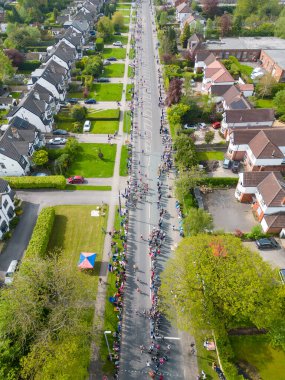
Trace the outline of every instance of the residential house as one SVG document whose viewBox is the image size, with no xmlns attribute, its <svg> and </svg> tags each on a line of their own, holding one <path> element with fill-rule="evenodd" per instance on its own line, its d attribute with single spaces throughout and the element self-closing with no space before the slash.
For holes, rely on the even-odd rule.
<svg viewBox="0 0 285 380">
<path fill-rule="evenodd" d="M 223 114 L 223 119 L 221 125 L 221 130 L 225 135 L 227 137 L 229 129 L 240 128 L 265 128 L 272 127 L 273 123 L 275 119 L 274 114 L 274 109 L 245 109 L 243 110 L 226 110 Z"/>
<path fill-rule="evenodd" d="M 70 81 L 71 80 L 70 71 L 61 66 L 57 62 L 53 60 L 46 64 L 41 66 L 31 73 L 31 78 L 27 85 L 30 90 L 36 82 L 50 91 L 57 100 L 63 101 L 65 98 L 67 92 L 67 88 Z"/>
<path fill-rule="evenodd" d="M 10 221 L 14 218 L 15 214 L 15 210 L 14 201 L 15 192 L 11 190 L 11 189 L 7 181 L 3 179 L 0 179 L 0 239 L 2 239 L 4 234 L 9 231 L 9 227 Z"/>
<path fill-rule="evenodd" d="M 50 102 L 40 97 L 40 93 L 33 89 L 26 95 L 26 97 L 21 100 L 18 105 L 12 108 L 9 112 L 7 116 L 8 121 L 17 116 L 22 119 L 27 121 L 31 124 L 35 126 L 42 132 L 48 133 L 52 131 L 53 123 L 54 123 L 53 116 L 53 112 L 52 107 Z"/>
<path fill-rule="evenodd" d="M 241 82 L 241 80 L 239 80 L 239 84 L 238 82 L 237 86 L 242 93 L 243 93 L 244 97 L 249 97 L 253 96 L 254 90 L 254 86 L 253 84 L 249 84 Z"/>
<path fill-rule="evenodd" d="M 197 12 L 191 12 L 185 16 L 180 23 L 180 29 L 183 30 L 185 26 L 186 25 L 188 25 L 191 29 L 192 27 L 194 28 L 199 24 L 203 27 L 205 26 L 206 22 L 206 20 Z"/>
<path fill-rule="evenodd" d="M 211 53 L 207 51 L 199 51 L 195 56 L 194 72 L 196 73 L 200 73 L 204 71 L 204 70 L 207 66 L 215 61 L 216 61 L 216 57 Z M 189 39 L 188 42 L 189 44 Z"/>
<path fill-rule="evenodd" d="M 176 17 L 179 23 L 182 22 L 183 19 L 191 13 L 191 10 L 189 6 L 186 2 L 179 4 L 176 8 Z"/>
<path fill-rule="evenodd" d="M 202 89 L 205 91 L 209 91 L 210 87 L 213 85 L 231 85 L 235 83 L 235 80 L 221 62 L 217 60 L 216 60 L 209 64 L 208 64 L 204 70 L 204 75 L 202 83 Z"/>
<path fill-rule="evenodd" d="M 9 110 L 13 105 L 14 107 L 17 103 L 17 100 L 11 97 L 0 97 L 0 110 Z"/>
<path fill-rule="evenodd" d="M 261 66 L 274 77 L 277 82 L 285 82 L 285 47 L 284 50 L 273 49 L 269 50 L 262 50 L 260 56 L 259 60 L 261 61 Z"/>
<path fill-rule="evenodd" d="M 272 131 L 261 130 L 256 136 L 251 139 L 248 145 L 244 158 L 244 167 L 245 171 L 257 171 L 268 170 L 280 171 L 285 172 L 285 129 L 272 129 Z"/>
<path fill-rule="evenodd" d="M 73 20 L 76 21 L 83 22 L 87 22 L 88 24 L 88 31 L 92 29 L 94 25 L 95 20 L 94 15 L 89 12 L 84 9 L 86 8 L 81 8 L 81 10 L 74 16 Z"/>
<path fill-rule="evenodd" d="M 83 4 L 81 9 L 85 10 L 86 12 L 91 14 L 94 17 L 95 16 L 97 12 L 97 8 L 95 4 L 94 4 L 89 1 L 85 1 Z"/>
<path fill-rule="evenodd" d="M 82 47 L 83 47 L 85 43 L 85 39 L 82 34 L 82 33 L 70 27 L 66 30 L 63 30 L 66 32 L 63 34 L 59 34 L 59 35 L 55 37 L 56 41 L 63 41 L 70 46 L 76 49 L 76 50 L 78 54 L 78 58 L 82 58 Z"/>
<path fill-rule="evenodd" d="M 196 33 L 194 33 L 188 40 L 187 44 L 187 48 L 194 57 L 198 52 L 199 51 L 203 51 L 203 49 L 200 49 L 200 47 L 204 39 L 202 34 Z"/>
<path fill-rule="evenodd" d="M 47 55 L 45 58 L 45 63 L 47 64 L 52 61 L 56 62 L 67 70 L 70 70 L 74 61 L 78 58 L 78 54 L 75 48 L 70 42 L 66 41 L 60 41 L 60 42 L 49 49 L 47 49 Z"/>
<path fill-rule="evenodd" d="M 244 97 L 242 92 L 241 92 L 237 86 L 233 85 L 223 94 L 223 98 L 222 105 L 224 110 L 240 110 L 251 109 L 252 107 L 248 100 Z"/>
<path fill-rule="evenodd" d="M 28 174 L 31 166 L 30 162 L 30 158 L 33 154 L 35 150 L 40 148 L 45 145 L 45 141 L 42 135 L 36 128 L 28 122 L 16 116 L 16 117 L 12 119 L 8 128 L 4 131 L 0 137 L 0 176 L 22 176 Z"/>
</svg>

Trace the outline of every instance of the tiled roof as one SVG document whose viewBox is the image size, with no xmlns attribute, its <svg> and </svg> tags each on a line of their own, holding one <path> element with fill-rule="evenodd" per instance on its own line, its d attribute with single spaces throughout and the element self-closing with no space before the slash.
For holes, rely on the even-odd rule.
<svg viewBox="0 0 285 380">
<path fill-rule="evenodd" d="M 255 171 L 251 172 L 244 172 L 239 174 L 239 177 L 242 178 L 242 186 L 245 187 L 257 187 L 271 172 L 264 171 L 260 171 L 256 172 Z"/>
<path fill-rule="evenodd" d="M 265 179 L 257 186 L 258 190 L 262 197 L 264 202 L 267 207 L 280 207 L 284 205 L 285 195 L 285 183 L 281 173 L 277 172 L 272 172 L 267 175 Z"/>
<path fill-rule="evenodd" d="M 268 133 L 263 130 L 260 131 L 256 136 L 252 138 L 248 145 L 252 152 L 255 158 L 263 159 L 282 158 L 285 156 L 279 148 L 279 146 L 285 146 L 285 130 L 275 130 L 271 137 L 269 133 Z"/>
<path fill-rule="evenodd" d="M 274 110 L 272 109 L 250 109 L 246 110 L 226 110 L 225 113 L 225 119 L 227 123 L 241 123 L 262 122 L 273 122 L 275 118 L 274 115 Z"/>
<path fill-rule="evenodd" d="M 0 178 L 0 193 L 2 194 L 6 192 L 7 192 L 8 182 L 5 180 Z"/>
<path fill-rule="evenodd" d="M 285 213 L 278 213 L 276 214 L 268 215 L 264 215 L 263 219 L 264 218 L 268 227 L 271 228 L 284 228 L 285 226 Z"/>
</svg>

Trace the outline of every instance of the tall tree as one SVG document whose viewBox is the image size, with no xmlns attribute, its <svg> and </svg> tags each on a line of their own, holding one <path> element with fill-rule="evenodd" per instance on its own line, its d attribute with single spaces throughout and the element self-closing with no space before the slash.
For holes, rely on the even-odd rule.
<svg viewBox="0 0 285 380">
<path fill-rule="evenodd" d="M 218 8 L 218 6 L 219 0 L 202 0 L 201 2 L 203 7 L 203 11 L 209 16 L 211 17 L 217 14 Z"/>
<path fill-rule="evenodd" d="M 12 66 L 12 62 L 10 60 L 5 54 L 3 51 L 4 50 L 0 50 L 0 82 L 3 84 L 7 79 L 11 78 L 14 73 L 14 70 Z"/>
<path fill-rule="evenodd" d="M 188 211 L 187 215 L 184 220 L 183 224 L 185 235 L 191 236 L 195 236 L 199 234 L 211 231 L 213 228 L 213 219 L 211 214 L 202 209 L 192 208 Z"/>
<path fill-rule="evenodd" d="M 232 26 L 232 20 L 231 16 L 227 13 L 224 13 L 220 18 L 219 22 L 220 26 L 221 34 L 222 37 L 227 36 L 231 30 Z"/>
<path fill-rule="evenodd" d="M 188 23 L 185 23 L 183 30 L 180 37 L 180 41 L 183 48 L 186 48 L 187 47 L 188 39 L 189 39 L 191 34 L 190 32 L 190 28 Z"/>
<path fill-rule="evenodd" d="M 114 30 L 112 22 L 108 17 L 104 16 L 100 18 L 97 24 L 97 30 L 99 34 L 99 36 L 106 40 L 112 35 Z"/>
<path fill-rule="evenodd" d="M 266 73 L 259 81 L 257 85 L 256 86 L 256 93 L 260 98 L 269 97 L 273 94 L 272 93 L 273 88 L 277 83 L 273 76 L 269 73 Z"/>
<path fill-rule="evenodd" d="M 114 13 L 112 17 L 112 22 L 114 29 L 116 32 L 120 32 L 123 29 L 124 25 L 124 17 L 122 13 L 118 11 Z"/>
<path fill-rule="evenodd" d="M 179 102 L 182 94 L 182 83 L 181 79 L 177 78 L 172 78 L 174 79 L 171 79 L 168 90 L 165 102 L 168 107 Z"/>
<path fill-rule="evenodd" d="M 278 91 L 275 96 L 273 100 L 273 103 L 276 108 L 277 113 L 282 115 L 285 114 L 285 90 L 281 90 L 283 91 Z"/>
<path fill-rule="evenodd" d="M 198 159 L 196 150 L 194 142 L 192 138 L 187 136 L 188 137 L 182 136 L 178 136 L 175 141 L 174 146 L 175 152 L 176 150 L 175 157 L 175 161 L 176 161 L 178 165 L 180 165 L 186 169 L 197 165 L 198 163 Z"/>
</svg>

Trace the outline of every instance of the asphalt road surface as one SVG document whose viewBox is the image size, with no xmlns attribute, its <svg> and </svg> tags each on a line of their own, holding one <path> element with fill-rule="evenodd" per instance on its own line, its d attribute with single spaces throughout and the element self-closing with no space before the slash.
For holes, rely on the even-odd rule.
<svg viewBox="0 0 285 380">
<path fill-rule="evenodd" d="M 149 310 L 151 306 L 150 287 L 150 258 L 148 254 L 148 236 L 153 227 L 157 227 L 159 218 L 157 186 L 157 174 L 164 148 L 162 143 L 162 139 L 159 133 L 161 110 L 158 106 L 159 100 L 158 69 L 156 59 L 155 45 L 152 22 L 153 14 L 148 0 L 142 0 L 142 7 L 138 6 L 137 15 L 139 24 L 141 17 L 143 34 L 137 41 L 137 57 L 139 61 L 136 78 L 136 86 L 139 103 L 135 108 L 135 121 L 138 125 L 138 130 L 134 135 L 133 141 L 134 147 L 133 151 L 134 177 L 143 182 L 148 184 L 150 190 L 145 200 L 138 202 L 137 207 L 130 212 L 128 239 L 128 263 L 127 283 L 125 293 L 121 354 L 119 380 L 142 379 L 149 379 L 149 372 L 155 365 L 147 366 L 147 361 L 151 362 L 150 355 L 146 352 L 141 353 L 140 344 L 148 348 L 152 341 L 150 334 L 150 320 L 139 314 L 144 310 Z M 160 334 L 168 339 L 160 345 L 166 349 L 167 344 L 171 344 L 170 360 L 159 368 L 165 379 L 191 379 L 183 353 L 182 344 L 179 333 L 164 319 Z M 164 221 L 163 228 L 167 235 L 167 239 L 163 246 L 158 262 L 158 269 L 162 269 L 170 254 L 173 243 L 171 237 L 172 233 L 171 220 L 168 216 Z M 163 179 L 163 193 L 161 206 L 169 210 L 167 179 L 165 175 Z M 133 265 L 137 265 L 138 271 L 134 272 Z M 137 292 L 137 287 L 141 289 L 141 293 Z"/>
</svg>

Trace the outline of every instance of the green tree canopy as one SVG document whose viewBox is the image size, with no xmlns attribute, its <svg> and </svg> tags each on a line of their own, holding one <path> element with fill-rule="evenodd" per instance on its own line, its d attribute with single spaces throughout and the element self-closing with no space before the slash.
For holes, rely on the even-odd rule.
<svg viewBox="0 0 285 380">
<path fill-rule="evenodd" d="M 283 315 L 284 299 L 284 287 L 278 279 L 278 273 L 262 260 L 259 254 L 244 247 L 241 240 L 230 235 L 199 235 L 195 237 L 184 238 L 178 247 L 173 258 L 169 260 L 162 276 L 162 285 L 161 290 L 166 313 L 173 319 L 177 319 L 179 327 L 187 331 L 192 331 L 193 327 L 212 329 L 217 330 L 222 327 L 228 328 L 240 325 L 253 324 L 259 328 L 275 326 L 276 321 Z M 275 332 L 272 328 L 272 337 Z"/>
<path fill-rule="evenodd" d="M 99 56 L 92 56 L 88 57 L 83 57 L 81 61 L 83 61 L 83 65 L 84 69 L 83 70 L 83 74 L 92 75 L 93 77 L 97 77 L 102 74 L 103 66 L 103 62 L 101 57 Z"/>
<path fill-rule="evenodd" d="M 185 235 L 195 236 L 196 235 L 210 231 L 213 229 L 213 219 L 211 214 L 207 212 L 202 209 L 191 208 L 188 212 L 187 215 L 184 220 L 183 224 Z"/>
<path fill-rule="evenodd" d="M 101 37 L 105 40 L 106 40 L 113 34 L 114 30 L 112 22 L 108 17 L 104 16 L 100 18 L 97 24 L 97 30 L 100 36 Z"/>
<path fill-rule="evenodd" d="M 3 83 L 8 79 L 11 78 L 14 73 L 14 68 L 13 68 L 11 60 L 8 57 L 3 51 L 4 50 L 0 50 L 0 82 Z"/>
<path fill-rule="evenodd" d="M 7 32 L 8 36 L 4 42 L 4 46 L 7 48 L 25 49 L 27 46 L 35 44 L 39 42 L 40 40 L 41 34 L 38 28 L 36 27 L 29 26 L 25 25 L 13 24 L 8 24 L 7 28 Z"/>
<path fill-rule="evenodd" d="M 181 124 L 184 122 L 184 118 L 187 113 L 190 109 L 191 108 L 187 105 L 179 103 L 180 104 L 176 104 L 167 109 L 168 120 L 170 124 L 174 125 Z"/>
<path fill-rule="evenodd" d="M 285 90 L 283 90 L 278 92 L 277 92 L 273 100 L 273 103 L 276 108 L 276 110 L 278 114 L 285 114 Z"/>
<path fill-rule="evenodd" d="M 35 151 L 32 157 L 32 159 L 33 163 L 37 166 L 43 166 L 48 163 L 49 158 L 48 157 L 48 153 L 47 151 L 42 149 L 42 150 Z"/>
<path fill-rule="evenodd" d="M 175 141 L 174 146 L 175 152 L 176 150 L 175 157 L 175 161 L 179 164 L 177 165 L 181 165 L 185 168 L 189 168 L 197 165 L 198 163 L 198 159 L 196 150 L 194 142 L 192 138 L 187 136 L 178 136 Z"/>
<path fill-rule="evenodd" d="M 113 15 L 112 17 L 112 21 L 113 27 L 116 32 L 119 32 L 123 29 L 124 25 L 124 17 L 122 13 L 118 11 L 116 11 Z"/>
<path fill-rule="evenodd" d="M 81 121 L 85 119 L 87 112 L 87 111 L 86 107 L 78 105 L 74 105 L 71 110 L 71 115 L 73 119 L 77 121 Z"/>
<path fill-rule="evenodd" d="M 190 38 L 191 32 L 190 34 L 190 29 L 189 24 L 185 23 L 183 30 L 180 37 L 180 41 L 183 48 L 186 48 L 187 46 L 188 39 Z"/>
</svg>

